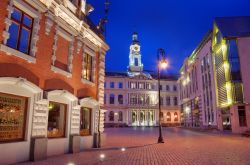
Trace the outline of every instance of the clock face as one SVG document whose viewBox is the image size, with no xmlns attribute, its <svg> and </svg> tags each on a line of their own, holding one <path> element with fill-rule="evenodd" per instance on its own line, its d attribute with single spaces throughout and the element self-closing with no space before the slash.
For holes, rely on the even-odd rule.
<svg viewBox="0 0 250 165">
<path fill-rule="evenodd" d="M 135 51 L 139 51 L 139 47 L 137 46 L 135 46 L 134 49 Z"/>
</svg>

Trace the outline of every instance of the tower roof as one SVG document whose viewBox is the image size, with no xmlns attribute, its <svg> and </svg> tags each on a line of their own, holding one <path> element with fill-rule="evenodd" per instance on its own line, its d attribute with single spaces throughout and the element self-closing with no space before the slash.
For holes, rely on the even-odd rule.
<svg viewBox="0 0 250 165">
<path fill-rule="evenodd" d="M 139 44 L 138 37 L 138 33 L 137 32 L 133 32 L 132 39 L 132 44 Z"/>
</svg>

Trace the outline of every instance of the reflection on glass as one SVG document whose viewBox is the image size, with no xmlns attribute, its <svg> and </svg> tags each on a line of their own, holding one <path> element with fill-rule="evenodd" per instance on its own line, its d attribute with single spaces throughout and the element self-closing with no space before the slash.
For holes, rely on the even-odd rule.
<svg viewBox="0 0 250 165">
<path fill-rule="evenodd" d="M 80 113 L 80 135 L 84 136 L 92 134 L 91 133 L 91 109 L 89 108 L 83 108 L 82 106 Z"/>
<path fill-rule="evenodd" d="M 48 137 L 51 138 L 65 137 L 66 118 L 66 112 L 67 106 L 65 104 L 53 102 L 50 102 L 49 105 L 49 109 L 48 126 Z"/>
</svg>

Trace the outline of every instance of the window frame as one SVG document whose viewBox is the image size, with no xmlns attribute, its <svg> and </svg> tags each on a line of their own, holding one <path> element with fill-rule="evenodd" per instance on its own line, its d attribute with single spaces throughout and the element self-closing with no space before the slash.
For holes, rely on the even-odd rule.
<svg viewBox="0 0 250 165">
<path fill-rule="evenodd" d="M 10 17 L 11 23 L 11 24 L 9 28 L 10 28 L 13 23 L 17 25 L 18 25 L 18 29 L 17 44 L 15 48 L 12 47 L 8 45 L 8 41 L 9 39 L 7 40 L 6 45 L 7 46 L 11 48 L 21 52 L 27 55 L 30 55 L 30 51 L 32 38 L 33 28 L 34 22 L 34 18 L 28 14 L 24 11 L 20 9 L 14 5 L 13 8 L 21 13 L 21 17 L 20 21 L 15 19 L 15 18 L 12 17 L 12 13 Z M 21 37 L 22 33 L 21 33 L 23 28 L 30 32 L 29 35 L 28 48 L 27 53 L 20 50 Z M 31 23 L 30 27 L 29 27 L 23 23 L 24 19 L 24 15 L 25 16 L 31 19 Z"/>
<path fill-rule="evenodd" d="M 15 95 L 6 93 L 0 92 L 0 96 L 1 94 L 6 95 L 12 97 L 10 96 L 18 97 L 24 99 L 25 99 L 24 114 L 24 116 L 23 121 L 24 119 L 23 126 L 23 134 L 22 138 L 7 140 L 3 140 L 5 141 L 0 140 L 0 144 L 15 142 L 20 142 L 25 141 L 27 128 L 27 124 L 28 112 L 28 108 L 29 98 L 24 96 Z"/>
<path fill-rule="evenodd" d="M 64 114 L 65 112 L 64 121 L 64 135 L 59 137 L 60 136 L 54 137 L 49 137 L 48 134 L 48 126 L 50 125 L 47 125 L 47 138 L 50 139 L 67 138 L 65 137 L 67 137 L 66 132 L 67 134 L 67 116 L 68 108 L 68 104 L 57 102 L 53 101 L 49 101 L 49 103 L 53 103 L 60 104 L 64 105 L 65 110 Z M 48 123 L 49 121 L 49 111 L 48 113 Z"/>
<path fill-rule="evenodd" d="M 92 133 L 92 129 L 91 131 L 92 127 L 92 117 L 93 109 L 91 108 L 85 107 L 81 107 L 80 112 L 80 133 L 79 131 L 80 136 L 90 136 Z M 88 134 L 83 134 L 82 131 L 83 130 L 85 129 L 81 129 L 81 123 L 83 118 L 82 117 L 82 112 L 84 109 L 85 108 L 89 110 L 89 130 Z"/>
<path fill-rule="evenodd" d="M 93 70 L 93 56 L 89 55 L 91 54 L 85 53 L 84 60 L 83 72 L 82 77 L 83 79 L 91 82 L 93 81 L 93 78 L 92 74 Z M 88 73 L 89 71 L 89 75 Z"/>
</svg>

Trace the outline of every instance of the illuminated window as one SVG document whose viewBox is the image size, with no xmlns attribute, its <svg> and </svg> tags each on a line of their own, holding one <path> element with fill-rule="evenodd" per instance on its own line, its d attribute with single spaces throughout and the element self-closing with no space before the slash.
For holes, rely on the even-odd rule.
<svg viewBox="0 0 250 165">
<path fill-rule="evenodd" d="M 160 117 L 162 121 L 163 119 L 163 114 L 164 116 L 163 112 L 160 112 Z"/>
<path fill-rule="evenodd" d="M 67 105 L 61 103 L 51 102 L 49 104 L 49 108 L 48 125 L 48 137 L 50 138 L 54 138 L 65 137 L 66 121 L 66 113 Z"/>
<path fill-rule="evenodd" d="M 91 135 L 91 109 L 89 108 L 82 107 L 80 111 L 80 135 L 83 136 Z"/>
<path fill-rule="evenodd" d="M 174 121 L 178 121 L 178 113 L 176 111 L 174 114 Z"/>
<path fill-rule="evenodd" d="M 144 89 L 144 83 L 139 83 L 139 89 Z"/>
<path fill-rule="evenodd" d="M 130 86 L 131 84 L 131 89 L 136 89 L 136 83 L 135 82 L 131 82 Z"/>
<path fill-rule="evenodd" d="M 92 81 L 92 59 L 93 57 L 91 55 L 87 54 L 85 54 L 84 61 L 83 77 L 83 79 L 85 79 L 89 81 Z"/>
<path fill-rule="evenodd" d="M 7 41 L 7 46 L 20 51 L 26 54 L 29 54 L 31 39 L 33 23 L 33 18 L 28 15 L 19 9 L 18 8 L 14 8 L 14 10 L 12 14 L 11 15 L 11 20 L 12 22 L 9 29 L 9 33 L 10 35 L 8 40 Z"/>
<path fill-rule="evenodd" d="M 0 93 L 0 142 L 19 141 L 20 141 L 24 140 L 26 128 L 25 125 L 26 123 L 25 118 L 26 120 L 26 115 L 27 103 L 28 99 L 24 97 L 17 96 Z"/>
<path fill-rule="evenodd" d="M 131 95 L 130 98 L 130 104 L 132 105 L 137 104 L 137 97 L 135 95 Z"/>
<path fill-rule="evenodd" d="M 167 112 L 167 121 L 171 121 L 171 113 L 169 112 Z"/>
</svg>

